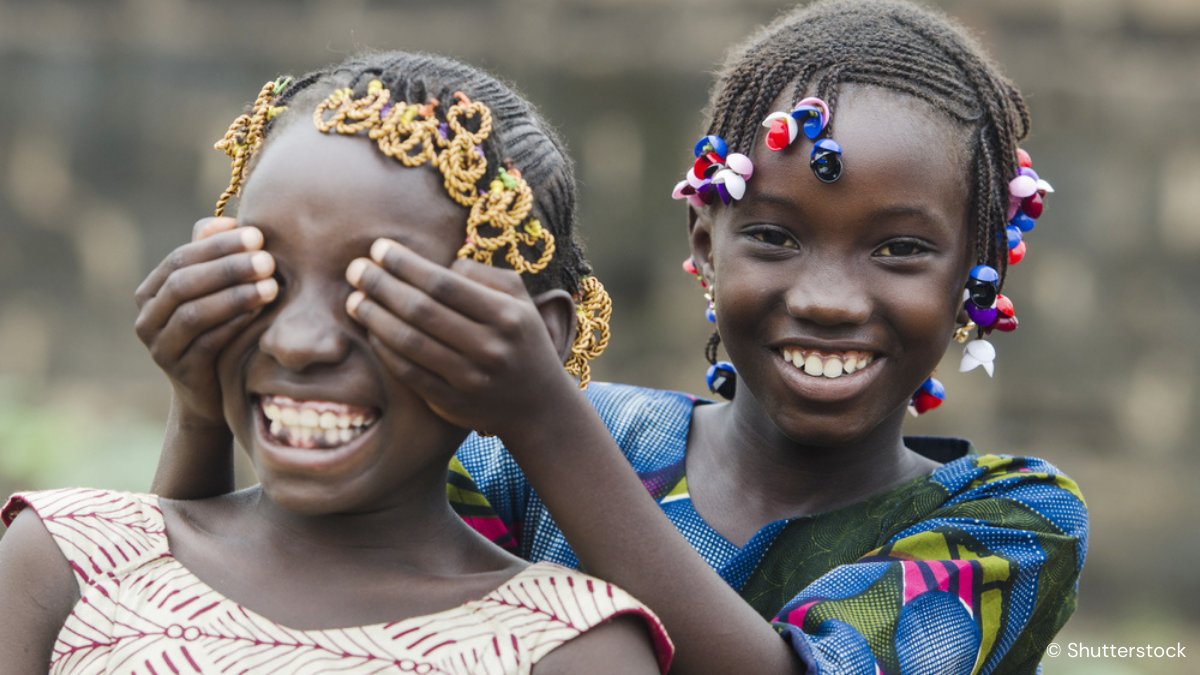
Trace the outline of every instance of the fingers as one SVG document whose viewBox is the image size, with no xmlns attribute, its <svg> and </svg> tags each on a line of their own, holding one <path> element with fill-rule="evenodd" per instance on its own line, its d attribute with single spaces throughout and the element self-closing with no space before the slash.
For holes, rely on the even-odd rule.
<svg viewBox="0 0 1200 675">
<path fill-rule="evenodd" d="M 406 380 L 414 363 L 420 363 L 422 371 L 435 375 L 444 381 L 459 386 L 474 386 L 478 377 L 475 367 L 458 351 L 396 315 L 360 291 L 355 291 L 347 298 L 347 312 L 367 329 L 370 340 L 380 357 L 396 376 Z"/>
<path fill-rule="evenodd" d="M 494 318 L 495 307 L 511 298 L 514 293 L 496 288 L 491 284 L 504 285 L 498 277 L 488 277 L 492 284 L 482 283 L 473 278 L 431 261 L 396 242 L 388 239 L 379 239 L 371 247 L 371 258 L 391 275 L 419 290 L 433 300 L 477 322 L 486 323 Z M 519 278 L 509 270 L 516 280 L 520 284 Z M 483 265 L 477 267 L 491 269 Z M 506 272 L 492 269 L 493 272 Z"/>
<path fill-rule="evenodd" d="M 370 345 L 390 372 L 416 392 L 435 413 L 454 424 L 461 426 L 469 426 L 469 421 L 456 418 L 449 410 L 460 398 L 458 392 L 442 378 L 413 361 L 390 350 L 377 335 L 372 334 L 368 340 Z"/>
<path fill-rule="evenodd" d="M 135 326 L 139 335 L 151 334 L 160 330 L 175 313 L 183 309 L 186 304 L 228 288 L 260 281 L 264 282 L 258 298 L 261 305 L 273 299 L 278 285 L 270 278 L 274 271 L 274 260 L 266 251 L 256 251 L 228 255 L 215 259 L 186 266 L 171 273 L 156 295 L 143 305 Z M 224 306 L 224 314 L 217 319 L 223 321 L 246 309 L 242 301 L 251 299 L 250 294 L 240 292 L 222 297 L 236 297 L 239 302 Z"/>
<path fill-rule="evenodd" d="M 263 247 L 264 239 L 261 231 L 252 227 L 246 227 L 220 232 L 205 234 L 203 239 L 186 244 L 176 249 L 163 260 L 147 277 L 135 292 L 135 300 L 139 308 L 143 307 L 150 299 L 155 297 L 172 273 L 195 264 L 213 260 L 236 253 L 259 250 Z"/>
<path fill-rule="evenodd" d="M 510 269 L 498 268 L 469 259 L 464 258 L 457 260 L 451 264 L 450 269 L 479 283 L 506 294 L 518 298 L 528 298 L 528 292 L 520 275 Z"/>
<path fill-rule="evenodd" d="M 257 310 L 274 299 L 278 292 L 278 283 L 271 278 L 237 285 L 181 304 L 174 308 L 161 330 L 150 330 L 139 320 L 138 333 L 143 342 L 148 346 L 155 361 L 165 368 L 176 363 L 188 352 L 196 347 L 207 354 L 216 354 L 243 327 L 256 316 Z"/>
<path fill-rule="evenodd" d="M 481 326 L 469 318 L 437 301 L 421 290 L 397 278 L 371 260 L 360 258 L 351 262 L 345 275 L 349 283 L 391 315 L 399 318 L 407 324 L 416 326 L 433 338 L 460 351 L 480 339 Z"/>
<path fill-rule="evenodd" d="M 206 217 L 196 222 L 193 227 L 192 241 L 198 241 L 209 237 L 220 232 L 231 230 L 237 227 L 237 222 L 233 218 L 225 217 Z"/>
</svg>

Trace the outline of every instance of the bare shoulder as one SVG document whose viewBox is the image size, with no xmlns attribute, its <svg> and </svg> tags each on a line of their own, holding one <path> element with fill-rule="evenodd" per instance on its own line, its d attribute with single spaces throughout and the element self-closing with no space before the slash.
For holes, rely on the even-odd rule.
<svg viewBox="0 0 1200 675">
<path fill-rule="evenodd" d="M 44 672 L 48 670 L 53 645 L 60 629 L 80 597 L 79 588 L 67 561 L 42 522 L 31 509 L 26 509 L 16 516 L 0 543 L 0 661 L 14 672 Z"/>
<path fill-rule="evenodd" d="M 660 670 L 645 619 L 634 615 L 622 615 L 597 627 L 562 645 L 542 658 L 533 668 L 534 675 L 557 675 L 562 674 L 581 675 L 618 673 L 639 674 L 658 674 Z"/>
</svg>

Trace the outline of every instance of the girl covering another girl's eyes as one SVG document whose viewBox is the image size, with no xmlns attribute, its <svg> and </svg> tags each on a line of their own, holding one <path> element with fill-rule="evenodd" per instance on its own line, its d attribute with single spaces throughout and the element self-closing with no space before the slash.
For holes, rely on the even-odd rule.
<svg viewBox="0 0 1200 675">
<path fill-rule="evenodd" d="M 573 177 L 554 137 L 527 104 L 500 83 L 465 65 L 433 56 L 377 53 L 301 78 L 270 83 L 217 146 L 233 159 L 231 185 L 218 201 L 218 213 L 240 192 L 236 229 L 229 220 L 206 221 L 206 237 L 179 248 L 152 274 L 140 293 L 139 333 L 175 379 L 186 416 L 217 415 L 248 454 L 261 484 L 240 492 L 192 501 L 78 488 L 14 495 L 2 512 L 9 530 L 0 549 L 0 658 L 6 672 L 390 672 L 447 673 L 666 672 L 673 649 L 658 619 L 636 599 L 610 583 L 549 563 L 530 564 L 492 544 L 452 511 L 446 496 L 446 465 L 469 431 L 424 399 L 412 371 L 501 341 L 538 375 L 526 378 L 533 391 L 575 390 L 595 349 L 588 332 L 607 329 L 587 307 L 604 309 L 604 289 L 590 277 L 573 232 Z M 411 360 L 398 324 L 412 311 L 434 322 L 447 346 L 441 352 L 421 351 L 422 366 Z M 494 409 L 477 416 L 505 433 L 521 414 L 500 399 Z M 437 302 L 470 313 L 470 318 L 437 311 Z"/>
<path fill-rule="evenodd" d="M 1021 95 L 964 31 L 943 17 L 906 2 L 837 0 L 810 4 L 778 18 L 732 51 L 711 94 L 708 123 L 673 194 L 688 205 L 688 270 L 700 277 L 717 337 L 708 344 L 711 387 L 731 401 L 713 404 L 684 394 L 620 385 L 594 385 L 587 390 L 590 408 L 556 384 L 533 397 L 519 381 L 496 370 L 508 351 L 497 344 L 452 361 L 444 353 L 449 317 L 474 317 L 472 295 L 438 299 L 375 333 L 402 352 L 412 386 L 438 415 L 494 435 L 470 437 L 451 465 L 450 483 L 464 517 L 492 539 L 527 558 L 581 566 L 636 593 L 663 618 L 676 643 L 678 672 L 991 673 L 1032 671 L 1072 611 L 1087 544 L 1087 513 L 1077 485 L 1047 462 L 1033 457 L 980 454 L 964 439 L 905 437 L 901 429 L 908 410 L 929 411 L 946 396 L 933 372 L 953 336 L 966 340 L 963 367 L 996 368 L 992 336 L 1016 327 L 1015 305 L 999 291 L 1051 189 L 1019 146 L 1030 125 Z M 209 468 L 185 480 L 171 470 L 219 454 L 218 431 L 200 424 L 192 452 L 164 457 L 165 476 L 177 491 L 219 490 L 222 474 Z M 501 400 L 522 408 L 520 425 L 485 415 Z M 542 382 L 543 360 L 523 365 L 521 375 Z"/>
</svg>

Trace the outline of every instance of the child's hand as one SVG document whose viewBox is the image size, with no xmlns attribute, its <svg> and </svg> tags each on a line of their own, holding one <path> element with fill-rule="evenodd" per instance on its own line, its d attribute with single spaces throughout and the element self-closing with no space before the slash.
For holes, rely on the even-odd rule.
<svg viewBox="0 0 1200 675">
<path fill-rule="evenodd" d="M 503 436 L 516 424 L 530 424 L 539 412 L 547 412 L 546 403 L 578 390 L 573 380 L 563 371 L 563 363 L 537 305 L 530 297 L 518 273 L 460 259 L 446 269 L 393 241 L 380 239 L 371 248 L 371 259 L 358 258 L 347 268 L 347 279 L 357 290 L 347 299 L 347 311 L 368 330 L 370 343 L 391 372 L 415 390 L 437 414 L 453 424 Z M 562 296 L 550 301 L 570 304 L 565 291 L 549 292 Z"/>
<path fill-rule="evenodd" d="M 174 250 L 150 274 L 136 290 L 135 299 L 140 310 L 134 329 L 154 360 L 170 379 L 178 403 L 186 413 L 204 421 L 224 426 L 221 397 L 215 370 L 215 359 L 233 336 L 250 322 L 262 307 L 274 299 L 279 289 L 273 277 L 275 260 L 262 249 L 264 241 L 261 231 L 252 227 L 239 228 L 233 219 L 217 217 L 198 220 L 193 230 L 193 241 Z"/>
</svg>

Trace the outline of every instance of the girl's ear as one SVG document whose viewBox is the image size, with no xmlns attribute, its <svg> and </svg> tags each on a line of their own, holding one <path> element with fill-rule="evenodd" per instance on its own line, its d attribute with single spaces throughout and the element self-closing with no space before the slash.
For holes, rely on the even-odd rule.
<svg viewBox="0 0 1200 675">
<path fill-rule="evenodd" d="M 569 357 L 576 336 L 577 326 L 575 318 L 575 304 L 569 293 L 561 289 L 554 289 L 539 294 L 532 299 L 540 314 L 553 343 L 563 362 Z"/>
<path fill-rule="evenodd" d="M 715 270 L 712 264 L 712 230 L 711 209 L 698 210 L 689 204 L 688 209 L 688 229 L 692 260 L 703 277 L 710 283 L 715 282 Z"/>
</svg>

